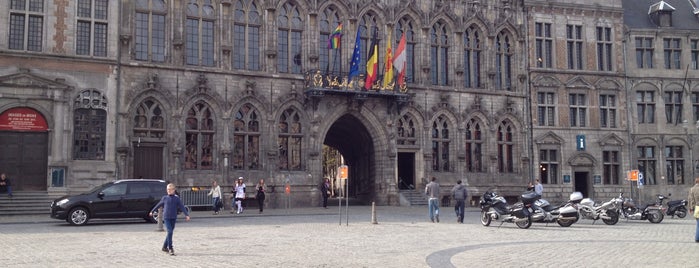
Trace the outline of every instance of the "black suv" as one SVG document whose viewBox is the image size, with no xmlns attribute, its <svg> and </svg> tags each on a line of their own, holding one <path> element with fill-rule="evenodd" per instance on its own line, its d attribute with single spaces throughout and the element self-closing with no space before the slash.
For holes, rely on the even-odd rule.
<svg viewBox="0 0 699 268">
<path fill-rule="evenodd" d="M 84 225 L 92 218 L 143 218 L 148 221 L 153 222 L 157 221 L 157 213 L 151 217 L 148 215 L 152 208 L 159 202 L 163 195 L 167 194 L 166 190 L 167 182 L 162 180 L 139 179 L 137 180 L 119 180 L 101 185 L 86 193 L 72 196 L 65 196 L 54 200 L 51 204 L 51 218 L 64 220 L 73 225 Z"/>
</svg>

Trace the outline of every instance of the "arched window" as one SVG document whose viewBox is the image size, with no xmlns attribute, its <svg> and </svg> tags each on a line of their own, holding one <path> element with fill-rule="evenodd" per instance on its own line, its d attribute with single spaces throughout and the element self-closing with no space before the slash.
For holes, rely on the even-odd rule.
<svg viewBox="0 0 699 268">
<path fill-rule="evenodd" d="M 187 113 L 185 127 L 186 148 L 185 155 L 185 169 L 213 169 L 213 140 L 215 131 L 212 111 L 209 105 L 203 101 L 199 101 L 190 108 Z"/>
<path fill-rule="evenodd" d="M 407 113 L 398 119 L 397 128 L 397 145 L 417 145 L 416 132 L 416 126 L 415 121 L 412 115 Z"/>
<path fill-rule="evenodd" d="M 105 160 L 105 155 L 106 126 L 107 116 L 106 110 L 107 108 L 107 101 L 103 94 L 96 90 L 85 90 L 80 93 L 74 101 L 74 127 L 73 158 L 76 160 Z"/>
<path fill-rule="evenodd" d="M 466 125 L 465 140 L 465 146 L 466 160 L 467 170 L 471 172 L 483 172 L 483 161 L 482 156 L 484 139 L 483 141 L 482 130 L 480 122 L 472 118 Z"/>
<path fill-rule="evenodd" d="M 303 133 L 302 130 L 301 117 L 298 111 L 293 108 L 287 108 L 279 118 L 278 126 L 279 128 L 278 144 L 279 148 L 279 159 L 278 168 L 281 170 L 301 170 L 301 153 Z"/>
<path fill-rule="evenodd" d="M 234 129 L 233 152 L 233 169 L 248 169 L 252 170 L 260 168 L 260 124 L 257 109 L 250 104 L 244 104 L 236 113 L 233 123 Z"/>
<path fill-rule="evenodd" d="M 167 7 L 164 0 L 137 0 L 136 5 L 134 40 L 134 58 L 137 60 L 161 62 L 165 61 L 166 35 L 166 23 Z"/>
<path fill-rule="evenodd" d="M 514 172 L 514 145 L 513 134 L 514 130 L 511 124 L 506 121 L 502 121 L 498 127 L 497 134 L 498 158 L 498 171 L 502 173 L 510 173 Z"/>
<path fill-rule="evenodd" d="M 474 25 L 465 30 L 464 37 L 464 83 L 465 87 L 474 88 L 478 88 L 482 87 L 481 80 L 481 57 L 482 45 L 481 41 L 482 35 L 478 29 Z"/>
<path fill-rule="evenodd" d="M 185 52 L 186 64 L 191 65 L 210 66 L 214 66 L 214 27 L 215 19 L 217 15 L 211 0 L 190 0 L 186 10 L 186 20 L 185 31 L 186 37 Z"/>
<path fill-rule="evenodd" d="M 234 13 L 233 32 L 232 65 L 234 69 L 243 69 L 256 71 L 261 70 L 260 59 L 260 32 L 261 26 L 260 15 L 255 1 L 245 0 L 237 0 L 234 5 L 235 11 Z"/>
<path fill-rule="evenodd" d="M 302 53 L 302 46 L 303 42 L 302 38 L 303 30 L 303 21 L 300 12 L 296 6 L 287 2 L 278 10 L 277 25 L 278 25 L 277 56 L 277 66 L 278 72 L 285 73 L 295 73 L 297 74 L 302 72 L 302 64 L 303 60 Z"/>
<path fill-rule="evenodd" d="M 373 13 L 369 12 L 363 15 L 359 23 L 359 28 L 361 28 L 361 35 L 360 37 L 362 45 L 360 49 L 361 54 L 359 68 L 361 74 L 366 74 L 367 59 L 368 59 L 371 48 L 372 42 L 374 35 L 374 31 L 378 31 L 377 24 L 377 16 Z M 380 62 L 382 57 L 379 57 L 377 66 L 382 66 Z M 377 38 L 375 42 L 380 43 L 380 38 Z"/>
<path fill-rule="evenodd" d="M 342 58 L 341 49 L 331 49 L 328 44 L 330 38 L 333 32 L 341 22 L 338 14 L 333 6 L 327 8 L 320 14 L 319 23 L 320 33 L 319 46 L 320 66 L 321 70 L 324 70 L 335 75 L 340 75 L 340 71 L 342 64 Z"/>
<path fill-rule="evenodd" d="M 150 99 L 141 103 L 137 109 L 134 118 L 134 125 L 133 130 L 134 136 L 139 137 L 159 138 L 163 138 L 165 131 L 163 112 L 159 103 Z"/>
<path fill-rule="evenodd" d="M 495 62 L 496 68 L 495 88 L 497 89 L 511 91 L 512 89 L 512 63 L 513 59 L 512 44 L 512 38 L 507 34 L 501 31 L 496 37 L 496 58 Z"/>
<path fill-rule="evenodd" d="M 432 132 L 431 136 L 432 140 L 432 153 L 433 157 L 432 170 L 435 171 L 450 171 L 450 154 L 449 156 L 450 148 L 449 123 L 447 117 L 444 115 L 440 115 L 432 124 Z"/>
<path fill-rule="evenodd" d="M 430 76 L 433 85 L 448 85 L 449 81 L 448 71 L 448 53 L 449 49 L 448 30 L 445 24 L 441 22 L 436 22 L 430 30 Z"/>
<path fill-rule="evenodd" d="M 405 33 L 406 39 L 406 48 L 405 46 L 406 59 L 405 82 L 415 82 L 415 55 L 417 43 L 414 30 L 413 21 L 407 16 L 400 19 L 396 25 L 396 42 L 399 42 L 401 37 L 403 33 Z"/>
</svg>

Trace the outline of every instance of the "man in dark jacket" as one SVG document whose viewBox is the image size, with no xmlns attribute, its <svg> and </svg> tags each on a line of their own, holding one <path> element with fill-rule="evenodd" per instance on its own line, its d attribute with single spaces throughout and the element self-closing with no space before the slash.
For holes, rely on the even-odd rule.
<svg viewBox="0 0 699 268">
<path fill-rule="evenodd" d="M 463 223 L 465 206 L 465 201 L 468 196 L 466 187 L 462 185 L 462 181 L 458 180 L 456 185 L 451 189 L 452 196 L 456 202 L 455 206 L 455 210 L 457 217 L 457 223 Z"/>
</svg>

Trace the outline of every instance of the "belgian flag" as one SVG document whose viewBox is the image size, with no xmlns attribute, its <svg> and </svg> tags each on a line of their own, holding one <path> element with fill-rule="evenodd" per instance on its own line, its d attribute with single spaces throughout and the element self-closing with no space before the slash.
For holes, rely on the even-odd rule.
<svg viewBox="0 0 699 268">
<path fill-rule="evenodd" d="M 374 28 L 372 40 L 370 50 L 369 57 L 367 61 L 367 70 L 364 88 L 368 90 L 372 87 L 373 83 L 377 80 L 378 70 L 378 34 L 376 28 Z"/>
</svg>

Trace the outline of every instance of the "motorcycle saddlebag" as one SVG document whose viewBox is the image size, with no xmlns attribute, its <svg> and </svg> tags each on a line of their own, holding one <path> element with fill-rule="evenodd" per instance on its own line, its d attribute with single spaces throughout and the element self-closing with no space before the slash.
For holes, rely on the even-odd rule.
<svg viewBox="0 0 699 268">
<path fill-rule="evenodd" d="M 541 197 L 534 192 L 525 192 L 527 193 L 523 193 L 520 197 L 523 203 L 527 204 L 531 204 L 539 198 Z"/>
</svg>

